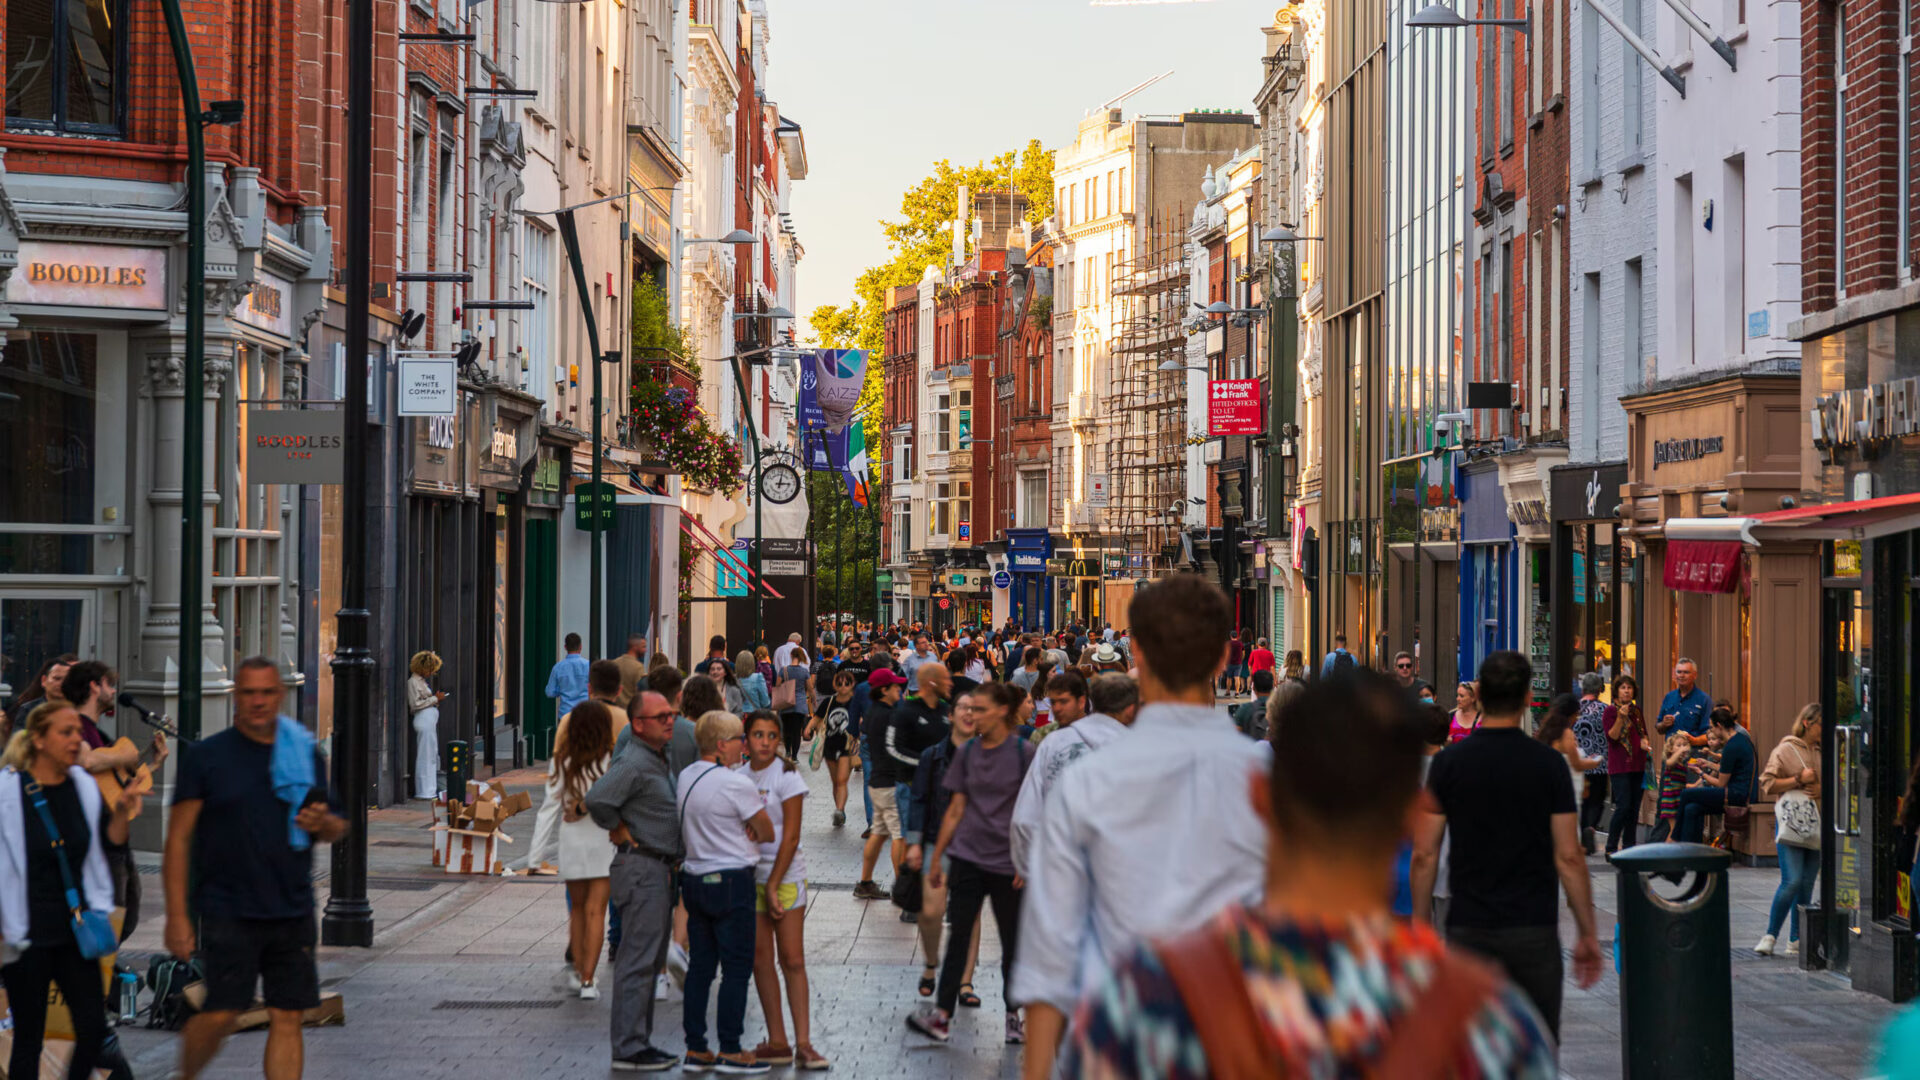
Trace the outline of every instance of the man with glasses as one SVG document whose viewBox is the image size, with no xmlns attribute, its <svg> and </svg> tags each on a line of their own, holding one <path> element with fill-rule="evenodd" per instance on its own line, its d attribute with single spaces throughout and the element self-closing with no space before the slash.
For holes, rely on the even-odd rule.
<svg viewBox="0 0 1920 1080">
<path fill-rule="evenodd" d="M 1683 657 L 1675 662 L 1673 674 L 1673 688 L 1663 697 L 1656 722 L 1657 729 L 1664 736 L 1676 730 L 1686 733 L 1697 747 L 1706 742 L 1711 712 L 1711 700 L 1708 694 L 1697 686 L 1697 666 L 1693 660 Z"/>
<path fill-rule="evenodd" d="M 595 823 L 609 830 L 616 849 L 610 872 L 611 901 L 622 925 L 622 945 L 615 953 L 611 1008 L 612 1068 L 633 1071 L 663 1071 L 679 1064 L 676 1056 L 651 1045 L 657 981 L 665 963 L 674 904 L 672 875 L 682 852 L 673 774 L 667 751 L 675 732 L 676 709 L 662 693 L 649 689 L 638 694 L 630 716 L 631 737 L 615 753 L 605 773 L 586 794 L 585 807 Z"/>
<path fill-rule="evenodd" d="M 1421 700 L 1424 692 L 1431 693 L 1432 685 L 1415 673 L 1415 660 L 1408 652 L 1402 651 L 1396 654 L 1394 661 L 1394 674 L 1397 681 L 1406 691 L 1410 699 L 1416 702 Z"/>
</svg>

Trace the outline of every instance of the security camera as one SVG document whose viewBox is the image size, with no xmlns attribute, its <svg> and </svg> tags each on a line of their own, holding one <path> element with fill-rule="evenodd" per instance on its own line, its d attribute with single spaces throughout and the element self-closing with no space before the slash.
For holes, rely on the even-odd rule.
<svg viewBox="0 0 1920 1080">
<path fill-rule="evenodd" d="M 1443 441 L 1447 439 L 1456 425 L 1464 427 L 1470 420 L 1470 414 L 1463 412 L 1438 414 L 1434 419 L 1434 431 L 1436 438 Z"/>
</svg>

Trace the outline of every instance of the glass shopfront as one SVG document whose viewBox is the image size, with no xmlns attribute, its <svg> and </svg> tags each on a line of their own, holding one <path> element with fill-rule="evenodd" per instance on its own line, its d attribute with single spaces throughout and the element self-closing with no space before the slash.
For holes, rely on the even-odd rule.
<svg viewBox="0 0 1920 1080">
<path fill-rule="evenodd" d="M 1578 678 L 1591 670 L 1610 681 L 1620 674 L 1638 675 L 1637 652 L 1632 631 L 1637 570 L 1635 545 L 1617 526 L 1618 489 L 1627 481 L 1625 463 L 1555 467 L 1551 474 L 1550 506 L 1554 524 L 1553 553 L 1551 684 L 1554 692 L 1577 692 Z"/>
<path fill-rule="evenodd" d="M 48 660 L 66 653 L 121 663 L 117 641 L 103 641 L 103 633 L 118 637 L 122 588 L 128 580 L 131 527 L 127 495 L 124 334 L 29 326 L 13 332 L 0 352 L 0 487 L 0 695 L 13 702 L 32 692 L 27 685 Z"/>
</svg>

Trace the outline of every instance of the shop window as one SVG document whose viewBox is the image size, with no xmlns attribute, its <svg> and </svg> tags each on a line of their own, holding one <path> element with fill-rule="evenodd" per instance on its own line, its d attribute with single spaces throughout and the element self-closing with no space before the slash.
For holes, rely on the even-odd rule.
<svg viewBox="0 0 1920 1080">
<path fill-rule="evenodd" d="M 118 134 L 123 122 L 126 76 L 128 64 L 126 34 L 128 0 L 11 0 L 7 6 L 6 41 L 7 69 L 7 126 L 92 134 Z"/>
<path fill-rule="evenodd" d="M 0 473 L 0 573 L 90 573 L 93 538 L 89 535 L 28 527 L 17 531 L 6 526 L 86 526 L 95 524 L 99 357 L 95 336 L 57 331 L 15 332 L 0 353 L 0 459 L 8 463 Z"/>
</svg>

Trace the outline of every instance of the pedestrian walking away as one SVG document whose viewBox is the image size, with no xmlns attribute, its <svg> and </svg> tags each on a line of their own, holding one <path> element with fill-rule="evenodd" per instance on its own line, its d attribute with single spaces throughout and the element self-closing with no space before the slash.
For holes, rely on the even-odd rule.
<svg viewBox="0 0 1920 1080">
<path fill-rule="evenodd" d="M 1586 861 L 1579 845 L 1575 798 L 1566 756 L 1520 729 L 1533 682 L 1529 660 L 1515 651 L 1495 652 L 1482 663 L 1477 680 L 1485 719 L 1477 732 L 1441 751 L 1430 765 L 1426 806 L 1417 823 L 1410 881 L 1415 917 L 1430 922 L 1442 834 L 1449 840 L 1447 941 L 1494 962 L 1528 995 L 1557 1042 L 1561 1009 L 1563 966 L 1558 930 L 1559 894 L 1563 887 L 1578 930 L 1572 954 L 1575 982 L 1584 988 L 1599 980 L 1601 959 Z"/>
<path fill-rule="evenodd" d="M 1408 815 L 1419 789 L 1424 726 L 1411 714 L 1418 707 L 1395 679 L 1363 672 L 1353 679 L 1322 681 L 1276 711 L 1270 772 L 1253 776 L 1247 795 L 1269 832 L 1265 882 L 1258 902 L 1234 905 L 1189 935 L 1159 939 L 1135 949 L 1081 1003 L 1059 1075 L 1120 1080 L 1196 1080 L 1215 1076 L 1555 1078 L 1553 1038 L 1526 996 L 1488 964 L 1447 951 L 1428 924 L 1397 921 L 1383 902 Z M 1438 709 L 1430 729 L 1437 743 L 1445 737 Z"/>
<path fill-rule="evenodd" d="M 205 967 L 206 998 L 183 1032 L 179 1072 L 183 1080 L 193 1080 L 212 1059 L 244 1010 L 253 1008 L 258 990 L 270 1016 L 262 1071 L 269 1080 L 298 1080 L 303 1070 L 302 1012 L 319 1004 L 312 870 L 313 842 L 333 843 L 345 835 L 349 824 L 329 808 L 339 803 L 330 788 L 327 764 L 305 726 L 279 712 L 285 685 L 276 662 L 257 656 L 243 660 L 234 670 L 234 725 L 182 751 L 163 856 L 167 951 L 184 962 L 198 953 Z"/>
<path fill-rule="evenodd" d="M 676 786 L 678 813 L 685 858 L 680 870 L 680 885 L 688 917 L 689 963 L 684 987 L 683 1028 L 687 1048 L 681 1064 L 687 1070 L 713 1069 L 732 1074 L 764 1073 L 771 1067 L 742 1049 L 748 984 L 753 974 L 756 934 L 754 873 L 761 845 L 773 842 L 774 830 L 754 781 L 736 767 L 744 757 L 745 734 L 739 716 L 716 709 L 700 717 L 695 729 L 701 758 L 681 773 Z M 709 1048 L 706 1006 L 718 971 L 720 981 L 716 1028 L 718 1052 Z"/>
<path fill-rule="evenodd" d="M 1589 856 L 1595 852 L 1594 834 L 1601 824 L 1607 801 L 1609 770 L 1606 714 L 1610 706 L 1600 699 L 1606 688 L 1605 678 L 1595 672 L 1588 672 L 1581 677 L 1578 712 L 1573 723 L 1573 730 L 1582 757 L 1597 763 L 1585 771 L 1583 788 L 1576 785 L 1576 793 L 1581 796 L 1580 819 L 1582 847 Z"/>
<path fill-rule="evenodd" d="M 1027 1080 L 1049 1077 L 1066 1025 L 1084 992 L 1144 940 L 1194 929 L 1231 902 L 1255 895 L 1265 880 L 1266 828 L 1246 797 L 1246 777 L 1264 766 L 1267 750 L 1239 733 L 1214 701 L 1213 686 L 1225 667 L 1233 607 L 1222 590 L 1196 574 L 1167 575 L 1137 589 L 1127 608 L 1141 707 L 1129 733 L 1060 773 L 1047 795 L 1043 820 L 1031 854 L 1020 949 L 1014 958 L 1012 997 L 1024 1006 L 1028 1041 L 1022 1069 Z"/>
<path fill-rule="evenodd" d="M 621 946 L 614 954 L 610 1017 L 612 1065 L 615 1070 L 663 1071 L 679 1064 L 678 1056 L 652 1046 L 653 1015 L 658 979 L 666 961 L 674 903 L 671 867 L 679 861 L 681 848 L 672 772 L 667 750 L 675 735 L 676 708 L 665 696 L 652 689 L 637 694 L 630 724 L 631 736 L 618 746 L 604 774 L 589 789 L 583 804 L 594 823 L 609 831 L 615 852 L 609 868 L 609 897 L 622 926 Z"/>
<path fill-rule="evenodd" d="M 570 712 L 564 736 L 557 737 L 547 795 L 561 805 L 558 840 L 560 877 L 565 881 L 569 905 L 569 950 L 573 966 L 568 985 L 585 1000 L 599 999 L 600 993 L 596 978 L 609 899 L 611 866 L 615 852 L 608 830 L 595 822 L 585 809 L 586 794 L 606 771 L 615 746 L 615 737 L 605 722 L 605 705 L 589 700 Z"/>
<path fill-rule="evenodd" d="M 1821 850 L 1821 741 L 1824 717 L 1820 703 L 1810 703 L 1800 710 L 1789 733 L 1772 751 L 1760 776 L 1761 796 L 1774 800 L 1776 827 L 1776 849 L 1782 879 L 1772 899 L 1766 931 L 1753 950 L 1762 955 L 1772 954 L 1783 926 L 1789 930 L 1789 940 L 1780 951 L 1787 956 L 1798 955 L 1800 936 L 1799 908 L 1809 903 L 1819 870 Z"/>
<path fill-rule="evenodd" d="M 588 696 L 588 661 L 581 653 L 582 642 L 579 634 L 571 632 L 565 636 L 563 645 L 567 654 L 551 668 L 544 695 L 556 702 L 556 717 L 563 717 Z"/>
<path fill-rule="evenodd" d="M 1023 878 L 1014 871 L 1010 843 L 1012 811 L 1035 752 L 1031 744 L 1013 737 L 1014 690 L 1002 683 L 988 683 L 977 688 L 960 703 L 971 713 L 977 732 L 976 738 L 955 752 L 942 784 L 951 795 L 925 868 L 928 883 L 949 888 L 947 915 L 951 929 L 941 967 L 934 1004 L 908 1017 L 910 1028 L 943 1042 L 949 1037 L 950 1019 L 957 1006 L 972 931 L 984 905 L 990 902 L 1001 944 L 1006 1043 L 1024 1042 L 1024 1026 L 1012 988 L 1011 969 L 1018 952 Z"/>
<path fill-rule="evenodd" d="M 778 678 L 771 694 L 771 707 L 779 717 L 783 745 L 787 759 L 798 762 L 804 736 L 809 724 L 813 703 L 809 688 L 811 671 L 807 652 L 796 644 L 790 643 L 776 652 L 787 660 L 778 670 Z M 845 783 L 842 779 L 837 805 L 843 805 Z"/>
<path fill-rule="evenodd" d="M 1014 864 L 1020 874 L 1029 875 L 1031 854 L 1038 831 L 1044 821 L 1047 795 L 1061 774 L 1076 761 L 1126 735 L 1138 703 L 1138 688 L 1133 678 L 1115 673 L 1098 674 L 1089 685 L 1076 672 L 1054 676 L 1049 688 L 1075 718 L 1063 725 L 1056 724 L 1051 736 L 1041 741 L 1015 806 L 1010 841 Z M 1081 717 L 1078 713 L 1090 703 L 1092 711 Z"/>
<path fill-rule="evenodd" d="M 441 657 L 430 651 L 421 651 L 414 654 L 409 663 L 410 676 L 407 681 L 407 698 L 416 740 L 416 752 L 414 758 L 414 798 L 435 799 L 441 790 L 439 779 L 439 703 L 447 697 L 446 692 L 433 689 L 431 681 L 442 667 Z"/>
<path fill-rule="evenodd" d="M 79 763 L 85 745 L 80 714 L 65 701 L 48 701 L 19 719 L 0 763 L 0 919 L 0 975 L 12 1013 L 12 1038 L 7 1077 L 39 1077 L 50 987 L 56 986 L 72 1020 L 74 1045 L 68 1073 L 70 1080 L 91 1080 L 109 1035 L 98 958 L 114 946 L 110 930 L 105 941 L 83 934 L 75 923 L 84 916 L 108 927 L 114 907 L 112 878 L 105 852 L 107 844 L 126 846 L 130 819 L 143 802 L 138 791 L 126 790 L 114 805 L 107 805 L 97 782 Z"/>
<path fill-rule="evenodd" d="M 620 688 L 614 703 L 620 712 L 624 716 L 641 687 L 648 671 L 646 651 L 647 643 L 645 636 L 637 633 L 628 636 L 626 651 L 612 661 L 618 666 L 620 674 Z"/>
<path fill-rule="evenodd" d="M 772 828 L 773 839 L 761 845 L 754 871 L 756 924 L 755 933 L 754 979 L 769 1037 L 751 1052 L 757 1061 L 772 1066 L 792 1064 L 804 1071 L 827 1070 L 829 1063 L 811 1044 L 811 998 L 805 962 L 805 921 L 810 898 L 800 835 L 808 786 L 792 760 L 784 755 L 779 718 L 766 710 L 746 717 L 748 757 L 743 772 L 754 784 Z M 789 1043 L 781 1009 L 781 991 L 783 982 L 792 1019 L 794 1041 Z"/>
</svg>

